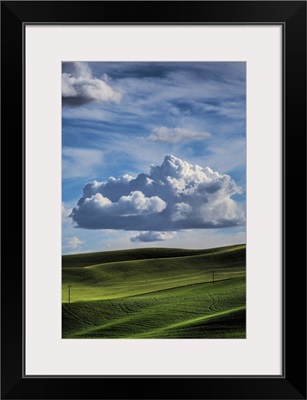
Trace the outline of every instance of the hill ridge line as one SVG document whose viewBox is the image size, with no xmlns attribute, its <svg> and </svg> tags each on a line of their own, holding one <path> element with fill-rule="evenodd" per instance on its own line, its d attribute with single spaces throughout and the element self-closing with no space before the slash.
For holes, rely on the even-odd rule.
<svg viewBox="0 0 307 400">
<path fill-rule="evenodd" d="M 122 263 L 130 263 L 146 261 L 151 260 L 168 260 L 180 258 L 182 259 L 187 258 L 207 257 L 225 253 L 233 251 L 238 250 L 244 247 L 244 245 L 239 245 L 233 249 L 232 245 L 231 248 L 227 249 L 223 248 L 223 250 L 218 251 L 210 253 L 206 253 L 193 255 L 181 255 L 169 257 L 160 257 L 146 258 L 138 259 L 126 260 L 122 260 L 110 262 L 105 262 L 83 266 L 77 267 L 62 267 L 67 269 L 72 268 L 90 268 L 99 266 L 115 264 Z"/>
<path fill-rule="evenodd" d="M 246 306 L 242 306 L 238 307 L 222 311 L 212 314 L 183 321 L 174 323 L 160 328 L 149 331 L 144 334 L 141 333 L 138 335 L 133 336 L 132 338 L 146 338 L 147 336 L 153 334 L 151 333 L 159 332 L 175 328 L 182 326 L 193 324 L 198 322 L 218 318 L 222 316 L 246 309 Z"/>
<path fill-rule="evenodd" d="M 168 325 L 149 331 L 145 333 L 141 333 L 136 335 L 128 336 L 132 339 L 142 338 L 146 339 L 147 336 L 152 334 L 156 332 L 160 332 L 178 327 L 192 324 L 221 317 L 222 316 L 234 313 L 246 309 L 246 306 L 241 306 L 230 309 L 221 311 L 216 313 L 195 318 L 178 322 Z M 110 323 L 97 325 L 87 329 L 82 330 L 77 333 L 72 335 L 73 338 L 77 338 L 81 335 L 88 334 L 96 331 L 100 329 L 107 328 L 110 326 L 119 324 L 123 322 L 123 320 L 128 321 L 133 317 L 128 315 L 127 317 L 118 321 L 114 321 Z M 123 336 L 122 339 L 126 339 Z"/>
<path fill-rule="evenodd" d="M 218 253 L 225 251 L 238 249 L 246 247 L 246 243 L 236 244 L 237 245 L 224 246 L 207 249 L 192 249 L 170 248 L 158 248 L 154 247 L 150 248 L 126 249 L 122 250 L 87 253 L 70 254 L 62 256 L 62 262 L 63 268 L 67 268 L 70 266 L 77 266 L 76 264 L 81 267 L 100 264 L 107 263 L 110 258 L 118 257 L 118 262 L 123 261 L 127 261 L 147 259 L 174 258 L 176 257 L 191 256 L 210 253 L 211 254 Z M 158 256 L 161 249 L 162 257 Z M 141 252 L 145 253 L 143 258 Z M 102 257 L 102 261 L 98 259 Z M 104 262 L 104 257 L 107 261 Z M 147 254 L 151 252 L 154 254 Z"/>
<path fill-rule="evenodd" d="M 134 295 L 128 296 L 125 298 L 132 298 L 136 297 L 145 296 L 149 294 L 157 293 L 162 292 L 174 290 L 186 287 L 189 287 L 198 285 L 209 284 L 213 282 L 211 281 L 204 281 L 200 282 L 192 283 L 189 284 L 172 287 L 164 289 L 160 289 L 153 291 L 148 292 Z M 216 282 L 214 283 L 222 282 L 234 279 L 239 279 L 236 277 L 232 278 L 226 278 L 214 281 Z"/>
<path fill-rule="evenodd" d="M 117 297 L 113 299 L 120 300 L 121 300 L 150 295 L 151 295 L 155 293 L 159 293 L 169 291 L 174 291 L 177 289 L 181 289 L 186 287 L 190 287 L 198 285 L 203 285 L 212 284 L 212 281 L 201 281 L 203 282 L 188 283 L 190 284 L 176 286 L 163 289 L 160 289 L 127 296 Z M 106 298 L 104 299 L 99 299 L 87 301 L 72 301 L 71 304 L 76 304 L 91 303 L 95 303 L 107 301 L 110 301 L 114 298 Z M 237 280 L 243 277 L 239 276 L 239 277 L 225 278 L 216 280 L 214 284 L 219 284 L 217 283 L 233 280 Z M 62 304 L 70 304 L 70 303 L 65 302 Z"/>
</svg>

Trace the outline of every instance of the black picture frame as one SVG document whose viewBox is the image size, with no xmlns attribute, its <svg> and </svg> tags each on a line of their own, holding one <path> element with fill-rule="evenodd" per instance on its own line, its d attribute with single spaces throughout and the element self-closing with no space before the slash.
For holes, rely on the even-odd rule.
<svg viewBox="0 0 307 400">
<path fill-rule="evenodd" d="M 179 1 L 161 2 L 151 1 L 125 2 L 110 1 L 2 1 L 1 6 L 1 76 L 2 91 L 1 120 L 2 213 L 1 322 L 1 395 L 3 399 L 207 399 L 306 399 L 306 1 L 200 1 L 191 2 Z M 24 115 L 24 88 L 23 73 L 24 53 L 23 32 L 26 24 L 58 24 L 239 24 L 279 24 L 283 26 L 284 39 L 283 48 L 284 52 L 283 85 L 284 100 L 283 147 L 283 264 L 284 271 L 283 368 L 283 376 L 203 376 L 183 377 L 179 376 L 155 377 L 134 376 L 108 377 L 47 376 L 37 377 L 24 376 L 23 370 L 24 360 L 24 316 L 23 309 L 25 256 L 24 251 L 25 240 L 24 211 L 25 204 Z"/>
</svg>

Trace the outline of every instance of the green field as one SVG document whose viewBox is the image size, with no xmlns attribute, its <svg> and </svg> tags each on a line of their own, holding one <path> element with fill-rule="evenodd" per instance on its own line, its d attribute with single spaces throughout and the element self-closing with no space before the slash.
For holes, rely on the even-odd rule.
<svg viewBox="0 0 307 400">
<path fill-rule="evenodd" d="M 154 248 L 103 252 L 62 256 L 62 338 L 246 338 L 246 289 L 245 244 L 220 248 L 201 250 Z M 69 303 L 68 285 L 70 285 L 70 301 Z"/>
</svg>

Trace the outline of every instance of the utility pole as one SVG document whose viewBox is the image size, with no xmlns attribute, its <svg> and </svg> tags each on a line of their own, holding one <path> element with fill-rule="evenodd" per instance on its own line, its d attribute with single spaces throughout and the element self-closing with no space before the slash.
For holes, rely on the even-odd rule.
<svg viewBox="0 0 307 400">
<path fill-rule="evenodd" d="M 71 286 L 69 283 L 68 288 L 68 301 L 70 304 L 71 292 Z"/>
<path fill-rule="evenodd" d="M 215 279 L 215 274 L 213 270 L 213 272 L 212 281 L 214 285 L 215 280 L 214 277 Z"/>
</svg>

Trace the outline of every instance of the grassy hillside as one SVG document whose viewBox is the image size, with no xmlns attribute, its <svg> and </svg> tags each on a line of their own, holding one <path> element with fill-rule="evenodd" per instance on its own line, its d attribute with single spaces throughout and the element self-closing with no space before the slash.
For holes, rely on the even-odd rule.
<svg viewBox="0 0 307 400">
<path fill-rule="evenodd" d="M 63 317 L 63 337 L 73 338 L 194 338 L 245 337 L 245 245 L 207 250 L 163 249 L 158 248 L 84 254 L 63 257 L 62 281 Z M 70 302 L 68 304 L 68 285 L 71 285 Z"/>
<path fill-rule="evenodd" d="M 62 256 L 62 264 L 64 268 L 69 267 L 79 267 L 119 261 L 126 261 L 147 259 L 160 258 L 168 258 L 186 256 L 197 255 L 218 252 L 224 249 L 229 249 L 229 247 L 220 247 L 222 248 L 206 249 L 195 249 L 197 250 L 189 249 L 167 248 L 147 248 L 111 251 L 67 255 Z"/>
</svg>

